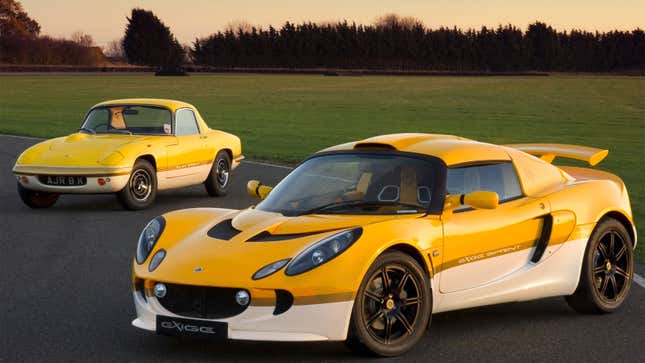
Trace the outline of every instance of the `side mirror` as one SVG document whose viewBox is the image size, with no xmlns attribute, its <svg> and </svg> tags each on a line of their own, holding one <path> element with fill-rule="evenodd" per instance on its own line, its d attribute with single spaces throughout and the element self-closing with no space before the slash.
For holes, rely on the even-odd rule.
<svg viewBox="0 0 645 363">
<path fill-rule="evenodd" d="M 264 185 L 261 184 L 260 181 L 256 180 L 250 180 L 247 184 L 247 192 L 250 196 L 257 197 L 264 200 L 272 189 L 272 187 Z"/>
<path fill-rule="evenodd" d="M 499 203 L 499 197 L 496 192 L 488 191 L 473 191 L 473 192 L 466 194 L 451 195 L 447 196 L 444 208 L 444 210 L 453 210 L 462 205 L 466 205 L 478 209 L 496 209 Z"/>
</svg>

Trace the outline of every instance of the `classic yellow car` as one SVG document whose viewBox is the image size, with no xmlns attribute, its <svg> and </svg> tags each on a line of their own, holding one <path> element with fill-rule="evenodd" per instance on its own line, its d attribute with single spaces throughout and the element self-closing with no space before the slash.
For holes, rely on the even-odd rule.
<svg viewBox="0 0 645 363">
<path fill-rule="evenodd" d="M 237 167 L 242 159 L 240 139 L 232 134 L 209 128 L 193 105 L 179 101 L 155 99 L 120 99 L 100 103 L 91 108 L 78 132 L 71 135 L 41 142 L 24 151 L 17 160 L 13 170 L 18 182 L 18 194 L 26 205 L 33 208 L 46 208 L 52 206 L 61 194 L 73 194 L 115 193 L 123 206 L 128 209 L 144 209 L 154 202 L 158 190 L 176 188 L 203 183 L 209 196 L 225 195 L 229 187 L 230 172 Z"/>
<path fill-rule="evenodd" d="M 448 135 L 418 134 L 393 134 L 340 145 L 321 151 L 305 160 L 273 189 L 256 181 L 249 182 L 247 191 L 264 199 L 257 206 L 242 210 L 201 208 L 171 212 L 153 219 L 141 233 L 133 265 L 134 301 L 137 315 L 133 326 L 165 334 L 198 335 L 232 339 L 283 341 L 343 340 L 355 350 L 383 356 L 401 355 L 419 341 L 430 323 L 431 314 L 491 304 L 565 295 L 570 307 L 585 314 L 614 312 L 623 302 L 630 291 L 636 236 L 627 190 L 619 176 L 583 167 L 555 166 L 550 163 L 556 157 L 579 159 L 595 166 L 609 151 L 572 145 L 534 144 L 499 146 Z"/>
</svg>

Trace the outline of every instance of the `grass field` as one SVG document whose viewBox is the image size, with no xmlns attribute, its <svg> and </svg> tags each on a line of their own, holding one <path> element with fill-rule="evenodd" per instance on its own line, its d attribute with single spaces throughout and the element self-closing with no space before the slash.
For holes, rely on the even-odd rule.
<svg viewBox="0 0 645 363">
<path fill-rule="evenodd" d="M 252 158 L 292 162 L 328 145 L 384 133 L 401 132 L 427 132 L 456 134 L 494 143 L 527 142 L 550 142 L 580 144 L 611 149 L 608 158 L 598 167 L 618 174 L 624 179 L 629 189 L 640 235 L 645 235 L 645 176 L 643 144 L 645 140 L 645 78 L 598 76 L 499 77 L 343 77 L 262 75 L 203 75 L 175 78 L 163 78 L 148 76 L 0 76 L 0 133 L 51 137 L 75 132 L 88 108 L 101 100 L 128 97 L 176 98 L 195 104 L 210 125 L 234 133 L 242 137 L 245 155 Z M 645 244 L 639 244 L 639 260 L 645 263 Z"/>
</svg>

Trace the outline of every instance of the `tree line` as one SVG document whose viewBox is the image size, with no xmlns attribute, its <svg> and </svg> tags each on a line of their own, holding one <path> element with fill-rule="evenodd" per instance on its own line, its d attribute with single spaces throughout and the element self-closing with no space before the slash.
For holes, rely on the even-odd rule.
<svg viewBox="0 0 645 363">
<path fill-rule="evenodd" d="M 631 71 L 645 72 L 645 33 L 640 29 L 629 31 L 590 32 L 581 30 L 561 31 L 541 22 L 531 23 L 525 31 L 513 25 L 463 30 L 456 27 L 432 29 L 413 17 L 401 17 L 394 14 L 384 15 L 370 25 L 342 22 L 320 24 L 311 22 L 296 24 L 288 22 L 279 28 L 269 27 L 265 29 L 240 22 L 204 38 L 196 39 L 191 46 L 181 45 L 168 27 L 151 11 L 135 8 L 129 16 L 123 38 L 108 45 L 106 51 L 117 59 L 122 57 L 130 64 L 152 66 L 170 74 L 179 72 L 187 62 L 198 66 L 224 68 L 297 68 L 358 69 L 412 71 L 418 70 L 439 71 L 535 71 L 592 72 Z M 47 64 L 96 65 L 106 60 L 100 48 L 92 46 L 92 36 L 79 33 L 68 39 L 57 39 L 40 35 L 40 25 L 26 13 L 17 0 L 0 0 L 0 63 L 21 64 Z"/>
<path fill-rule="evenodd" d="M 16 64 L 71 65 L 96 65 L 105 59 L 99 47 L 93 47 L 91 36 L 78 32 L 72 35 L 72 39 L 59 39 L 41 35 L 40 32 L 41 28 L 37 21 L 30 17 L 19 2 L 14 0 L 0 0 L 0 63 Z"/>
<path fill-rule="evenodd" d="M 404 21 L 393 15 L 374 25 L 361 25 L 345 22 L 330 24 L 303 23 L 299 24 L 285 23 L 280 29 L 242 28 L 220 32 L 194 42 L 190 53 L 195 64 L 216 67 L 269 67 L 415 70 L 478 71 L 518 71 L 522 70 L 579 72 L 645 70 L 645 33 L 639 29 L 632 31 L 590 32 L 581 30 L 559 31 L 542 22 L 534 22 L 525 32 L 513 25 L 500 26 L 494 29 L 483 27 L 479 30 L 452 28 L 429 29 L 418 21 Z"/>
</svg>

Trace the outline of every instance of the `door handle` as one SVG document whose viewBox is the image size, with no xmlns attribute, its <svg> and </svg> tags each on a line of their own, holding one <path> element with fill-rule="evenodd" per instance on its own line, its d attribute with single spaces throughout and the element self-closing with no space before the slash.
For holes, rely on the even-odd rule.
<svg viewBox="0 0 645 363">
<path fill-rule="evenodd" d="M 204 135 L 200 136 L 200 139 L 206 139 L 209 137 L 207 135 Z"/>
</svg>

